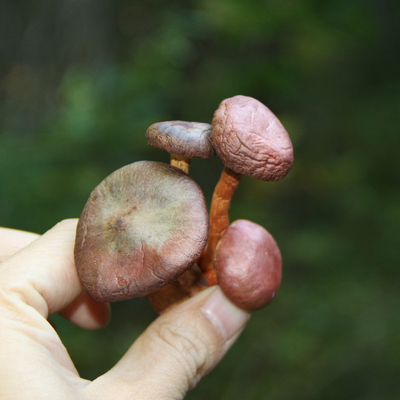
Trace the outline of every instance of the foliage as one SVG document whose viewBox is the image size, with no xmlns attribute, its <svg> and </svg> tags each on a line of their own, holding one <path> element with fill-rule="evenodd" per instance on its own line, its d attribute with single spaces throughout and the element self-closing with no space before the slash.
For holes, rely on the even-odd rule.
<svg viewBox="0 0 400 400">
<path fill-rule="evenodd" d="M 168 161 L 168 157 L 145 142 L 145 129 L 154 122 L 175 119 L 209 122 L 221 99 L 238 94 L 253 96 L 270 107 L 288 129 L 295 147 L 295 166 L 284 181 L 268 184 L 244 177 L 231 208 L 232 220 L 245 217 L 266 227 L 280 243 L 285 267 L 281 291 L 270 307 L 255 313 L 240 339 L 218 368 L 188 395 L 187 399 L 371 399 L 390 400 L 399 398 L 398 372 L 400 366 L 398 266 L 400 209 L 399 172 L 400 83 L 398 69 L 400 58 L 400 7 L 395 1 L 271 0 L 163 0 L 90 0 L 57 2 L 4 0 L 0 7 L 0 225 L 43 233 L 62 218 L 78 217 L 91 190 L 108 174 L 120 166 L 142 159 Z M 143 298 L 113 305 L 113 320 L 108 327 L 97 332 L 83 332 L 56 316 L 55 323 L 83 377 L 93 378 L 110 367 L 155 316 Z M 209 201 L 223 164 L 218 160 L 193 162 L 192 173 Z"/>
</svg>

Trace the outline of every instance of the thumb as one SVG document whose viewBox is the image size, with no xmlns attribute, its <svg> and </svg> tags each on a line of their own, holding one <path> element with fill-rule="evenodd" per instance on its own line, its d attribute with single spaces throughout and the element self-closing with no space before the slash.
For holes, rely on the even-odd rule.
<svg viewBox="0 0 400 400">
<path fill-rule="evenodd" d="M 94 381 L 85 388 L 92 395 L 101 393 L 100 399 L 107 398 L 130 399 L 134 398 L 147 399 L 163 398 L 168 399 L 182 399 L 191 388 L 216 365 L 236 340 L 249 318 L 249 314 L 233 305 L 222 293 L 220 288 L 216 286 L 205 290 L 187 301 L 167 312 L 155 320 L 137 340 L 119 362 L 107 373 Z"/>
</svg>

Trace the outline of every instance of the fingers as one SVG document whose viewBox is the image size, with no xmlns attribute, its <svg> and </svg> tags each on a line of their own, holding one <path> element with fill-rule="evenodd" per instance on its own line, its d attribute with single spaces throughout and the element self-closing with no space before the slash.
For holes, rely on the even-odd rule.
<svg viewBox="0 0 400 400">
<path fill-rule="evenodd" d="M 85 329 L 96 329 L 104 326 L 108 323 L 110 316 L 110 308 L 109 303 L 99 303 L 92 300 L 86 292 L 82 291 L 80 295 L 70 304 L 64 309 L 59 312 L 59 314 L 73 323 Z"/>
<path fill-rule="evenodd" d="M 63 299 L 62 303 L 55 307 L 51 307 L 50 314 L 56 311 L 66 303 L 73 301 L 60 311 L 60 314 L 82 328 L 89 329 L 95 329 L 107 324 L 110 314 L 110 306 L 106 303 L 98 303 L 92 300 L 81 288 L 76 276 L 73 260 L 73 245 L 75 238 L 76 220 L 68 220 L 62 222 L 42 236 L 32 233 L 4 228 L 0 228 L 0 261 L 7 259 L 31 243 L 33 244 L 25 249 L 20 254 L 10 261 L 13 266 L 4 277 L 5 282 L 14 280 L 16 275 L 21 275 L 29 279 L 23 283 L 28 284 L 34 283 L 36 288 L 46 295 L 46 302 L 48 298 L 51 304 L 57 304 L 56 297 L 62 295 Z M 53 288 L 45 288 L 46 283 L 51 284 Z M 62 280 L 65 275 L 70 276 L 66 281 Z M 64 286 L 64 290 L 56 291 L 60 286 Z M 63 266 L 67 266 L 67 271 L 62 270 Z M 32 243 L 37 238 L 39 243 Z M 37 284 L 39 275 L 41 281 Z M 30 262 L 23 262 L 29 258 Z M 6 270 L 6 265 L 1 270 Z M 59 264 L 59 268 L 54 267 Z M 39 253 L 40 257 L 35 256 Z M 42 279 L 45 275 L 46 279 Z"/>
<path fill-rule="evenodd" d="M 250 315 L 228 302 L 218 286 L 206 290 L 162 315 L 142 334 L 116 366 L 107 373 L 82 389 L 87 398 L 106 399 L 113 398 L 124 399 L 139 398 L 143 399 L 166 398 L 179 399 L 216 365 L 238 337 Z M 40 237 L 30 242 L 37 236 L 25 237 L 27 246 L 0 264 L 0 279 L 4 292 L 36 309 L 45 317 L 52 313 L 58 312 L 84 328 L 95 328 L 105 324 L 109 316 L 108 304 L 94 303 L 82 290 L 74 264 L 73 253 L 77 220 L 67 220 L 60 223 Z M 22 246 L 21 236 L 14 242 Z"/>
<path fill-rule="evenodd" d="M 89 399 L 96 393 L 101 393 L 100 399 L 117 398 L 122 400 L 137 397 L 143 399 L 167 398 L 176 399 L 183 398 L 186 392 L 195 386 L 197 382 L 215 366 L 235 341 L 249 318 L 249 314 L 239 309 L 228 301 L 217 286 L 206 290 L 164 314 L 151 324 L 132 346 L 116 366 L 107 373 L 87 386 L 84 390 Z"/>
<path fill-rule="evenodd" d="M 5 228 L 0 228 L 0 263 L 17 252 L 39 237 L 37 234 L 29 232 L 11 229 Z"/>
<path fill-rule="evenodd" d="M 74 263 L 73 253 L 77 220 L 72 219 L 61 222 L 17 253 L 3 262 L 0 266 L 0 280 L 4 290 L 19 295 L 26 303 L 39 311 L 46 319 L 48 315 L 63 309 L 73 301 L 80 293 L 82 289 L 79 281 Z"/>
</svg>

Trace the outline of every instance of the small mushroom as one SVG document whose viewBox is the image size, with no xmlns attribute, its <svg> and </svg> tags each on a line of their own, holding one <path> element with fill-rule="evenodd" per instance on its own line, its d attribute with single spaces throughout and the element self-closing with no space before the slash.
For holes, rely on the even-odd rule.
<svg viewBox="0 0 400 400">
<path fill-rule="evenodd" d="M 218 244 L 215 254 L 215 267 L 218 279 L 218 283 L 226 296 L 239 307 L 248 311 L 253 311 L 264 307 L 273 299 L 277 292 L 280 284 L 282 268 L 282 263 L 280 251 L 273 237 L 262 226 L 246 220 L 237 220 L 227 228 Z"/>
<path fill-rule="evenodd" d="M 216 155 L 211 140 L 211 125 L 206 123 L 178 121 L 167 121 L 165 122 L 159 122 L 152 125 L 147 129 L 146 136 L 148 141 L 152 146 L 166 151 L 171 154 L 171 165 L 175 166 L 188 173 L 191 159 L 196 157 L 208 159 Z"/>
<path fill-rule="evenodd" d="M 75 248 L 75 261 L 80 279 L 87 292 L 95 301 L 117 301 L 144 295 L 154 292 L 174 281 L 199 258 L 206 245 L 208 228 L 208 216 L 204 196 L 199 186 L 187 174 L 172 166 L 156 162 L 140 161 L 121 168 L 110 175 L 93 190 L 84 208 L 78 224 Z"/>
<path fill-rule="evenodd" d="M 293 162 L 293 147 L 289 135 L 277 117 L 264 105 L 254 98 L 243 96 L 236 96 L 223 101 L 215 112 L 212 123 L 212 141 L 218 155 L 227 166 L 238 174 L 247 175 L 260 180 L 269 181 L 276 181 L 284 178 L 292 166 Z"/>
<path fill-rule="evenodd" d="M 166 151 L 171 154 L 171 159 L 170 164 L 180 169 L 186 173 L 189 173 L 189 167 L 192 158 L 199 158 L 208 159 L 212 157 L 216 154 L 211 141 L 211 125 L 206 123 L 179 121 L 166 121 L 156 123 L 152 125 L 147 129 L 146 136 L 149 143 L 153 146 Z M 178 280 L 158 291 L 147 296 L 153 307 L 157 312 L 162 313 L 177 304 L 203 290 L 209 286 L 208 282 L 196 264 L 194 264 L 180 276 Z"/>
<path fill-rule="evenodd" d="M 283 178 L 289 171 L 293 163 L 293 147 L 288 133 L 275 115 L 264 105 L 254 98 L 243 96 L 236 96 L 222 101 L 219 107 L 214 114 L 212 125 L 212 142 L 217 153 L 225 164 L 224 169 L 214 191 L 210 211 L 210 227 L 208 244 L 200 261 L 200 265 L 211 285 L 215 283 L 215 274 L 213 263 L 215 249 L 223 232 L 229 225 L 229 218 L 228 211 L 232 196 L 237 188 L 242 174 L 248 175 L 254 178 L 267 181 L 275 181 Z"/>
</svg>

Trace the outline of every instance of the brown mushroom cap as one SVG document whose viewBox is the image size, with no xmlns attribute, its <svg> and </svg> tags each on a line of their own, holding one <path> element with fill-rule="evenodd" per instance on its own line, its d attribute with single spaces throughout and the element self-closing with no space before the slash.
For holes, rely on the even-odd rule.
<svg viewBox="0 0 400 400">
<path fill-rule="evenodd" d="M 204 196 L 199 186 L 188 175 L 176 168 L 162 163 L 146 161 L 140 161 L 121 168 L 110 175 L 94 189 L 84 208 L 78 224 L 75 248 L 75 261 L 82 284 L 91 297 L 97 301 L 117 301 L 145 295 L 158 290 L 177 278 L 199 258 L 206 244 L 208 228 L 208 216 Z"/>
<path fill-rule="evenodd" d="M 178 121 L 167 121 L 153 124 L 147 129 L 146 136 L 149 143 L 153 146 L 164 150 L 171 154 L 176 154 L 191 159 L 196 157 L 208 159 L 216 155 L 212 144 L 211 137 L 211 125 L 206 123 Z"/>
<path fill-rule="evenodd" d="M 212 125 L 212 141 L 216 151 L 226 166 L 237 173 L 251 176 L 257 179 L 268 181 L 275 181 L 283 178 L 289 171 L 293 163 L 293 147 L 289 135 L 278 119 L 265 105 L 251 97 L 241 96 L 236 96 L 222 101 L 219 107 L 214 114 Z"/>
<path fill-rule="evenodd" d="M 219 284 L 227 297 L 240 308 L 250 311 L 259 309 L 267 305 L 274 297 L 279 287 L 281 278 L 282 264 L 280 251 L 273 237 L 262 226 L 246 220 L 237 220 L 227 228 L 218 245 L 215 255 L 215 266 Z"/>
</svg>

